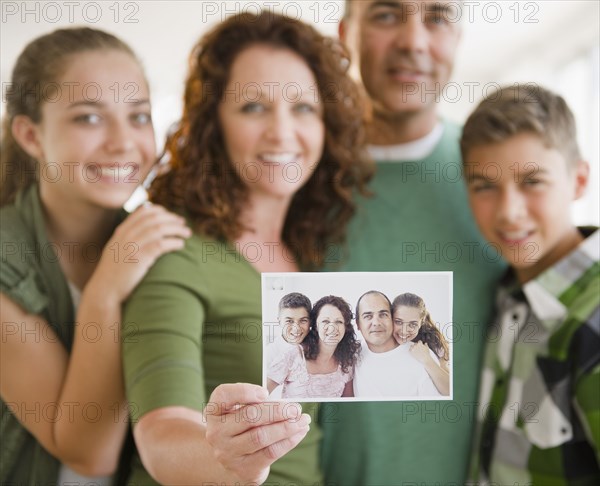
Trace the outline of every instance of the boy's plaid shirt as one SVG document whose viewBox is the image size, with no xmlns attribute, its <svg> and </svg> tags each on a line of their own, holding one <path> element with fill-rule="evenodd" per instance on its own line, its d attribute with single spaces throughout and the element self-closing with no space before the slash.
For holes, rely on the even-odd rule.
<svg viewBox="0 0 600 486">
<path fill-rule="evenodd" d="M 497 303 L 497 322 L 488 331 L 484 366 L 481 378 L 477 428 L 474 445 L 469 484 L 550 485 L 600 485 L 600 263 L 600 233 L 596 231 L 574 251 L 535 279 L 520 287 L 512 275 L 499 288 Z"/>
</svg>

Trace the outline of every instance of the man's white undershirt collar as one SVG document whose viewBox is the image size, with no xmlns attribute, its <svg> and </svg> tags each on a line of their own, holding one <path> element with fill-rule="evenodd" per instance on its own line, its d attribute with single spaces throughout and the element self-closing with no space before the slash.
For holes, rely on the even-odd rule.
<svg viewBox="0 0 600 486">
<path fill-rule="evenodd" d="M 444 124 L 439 120 L 435 127 L 430 133 L 419 139 L 407 143 L 394 145 L 367 145 L 368 152 L 373 159 L 378 162 L 395 162 L 410 161 L 422 159 L 430 155 L 438 144 L 442 137 L 444 130 Z"/>
</svg>

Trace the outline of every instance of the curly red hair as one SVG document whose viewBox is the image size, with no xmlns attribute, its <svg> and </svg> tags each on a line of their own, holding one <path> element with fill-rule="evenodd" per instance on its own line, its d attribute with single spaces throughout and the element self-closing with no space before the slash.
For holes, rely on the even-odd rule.
<svg viewBox="0 0 600 486">
<path fill-rule="evenodd" d="M 364 150 L 363 109 L 358 90 L 347 74 L 349 62 L 345 48 L 335 40 L 327 38 L 305 23 L 270 12 L 257 14 L 244 13 L 230 17 L 202 38 L 192 50 L 185 91 L 183 117 L 175 132 L 168 138 L 165 149 L 170 167 L 155 179 L 150 188 L 151 200 L 188 217 L 198 232 L 218 240 L 234 241 L 246 228 L 240 218 L 241 210 L 247 200 L 249 191 L 237 174 L 227 154 L 218 118 L 218 107 L 223 97 L 232 64 L 239 53 L 253 45 L 260 44 L 289 49 L 303 58 L 315 76 L 324 109 L 325 141 L 323 153 L 316 170 L 307 182 L 293 197 L 284 224 L 282 240 L 293 252 L 303 269 L 316 269 L 323 266 L 328 246 L 343 243 L 346 225 L 356 210 L 352 197 L 355 191 L 365 192 L 365 185 L 372 170 Z"/>
</svg>

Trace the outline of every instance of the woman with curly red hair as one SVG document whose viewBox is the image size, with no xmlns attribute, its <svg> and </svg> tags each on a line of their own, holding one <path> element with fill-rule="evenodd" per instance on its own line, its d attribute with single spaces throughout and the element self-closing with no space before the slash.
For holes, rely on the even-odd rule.
<svg viewBox="0 0 600 486">
<path fill-rule="evenodd" d="M 126 334 L 123 349 L 126 385 L 134 423 L 134 434 L 143 465 L 153 478 L 161 483 L 196 484 L 207 482 L 258 482 L 269 481 L 303 484 L 319 483 L 317 448 L 318 433 L 309 430 L 310 416 L 301 413 L 299 405 L 264 403 L 267 393 L 259 385 L 262 371 L 260 272 L 321 268 L 333 245 L 342 244 L 346 224 L 354 212 L 352 193 L 363 188 L 367 173 L 362 150 L 362 110 L 356 88 L 345 72 L 349 64 L 343 47 L 306 24 L 269 12 L 235 15 L 214 28 L 193 48 L 185 93 L 183 118 L 166 144 L 167 169 L 157 177 L 150 190 L 151 199 L 186 217 L 194 232 L 183 250 L 159 260 L 132 296 L 125 310 Z M 144 472 L 138 467 L 130 481 L 144 484 Z"/>
</svg>

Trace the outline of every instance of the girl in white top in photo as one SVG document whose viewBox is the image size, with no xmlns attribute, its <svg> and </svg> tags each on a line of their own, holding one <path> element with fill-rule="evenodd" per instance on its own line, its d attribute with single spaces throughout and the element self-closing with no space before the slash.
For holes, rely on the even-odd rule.
<svg viewBox="0 0 600 486">
<path fill-rule="evenodd" d="M 448 396 L 450 392 L 449 379 L 449 349 L 447 341 L 432 319 L 426 307 L 423 299 L 417 295 L 410 293 L 405 293 L 396 297 L 392 303 L 392 311 L 394 327 L 393 336 L 399 346 L 410 342 L 410 354 L 423 365 L 440 394 Z M 432 355 L 432 351 L 439 360 L 439 364 Z"/>
</svg>

